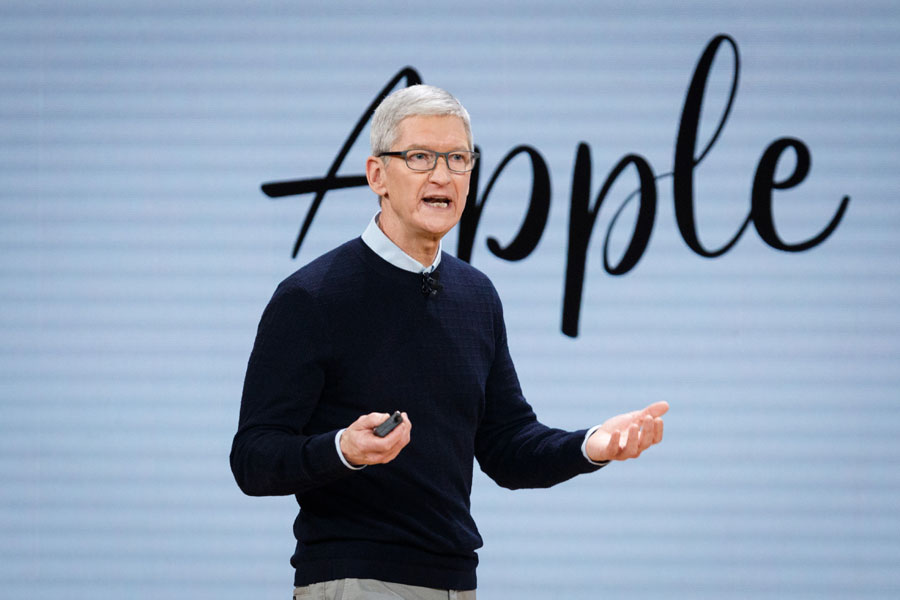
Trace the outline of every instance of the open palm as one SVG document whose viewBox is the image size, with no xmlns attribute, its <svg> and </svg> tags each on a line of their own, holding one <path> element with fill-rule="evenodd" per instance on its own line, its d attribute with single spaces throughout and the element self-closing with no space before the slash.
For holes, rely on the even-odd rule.
<svg viewBox="0 0 900 600">
<path fill-rule="evenodd" d="M 586 451 L 590 459 L 597 462 L 613 460 L 624 460 L 637 457 L 650 446 L 661 442 L 663 434 L 663 421 L 661 417 L 668 411 L 669 406 L 667 402 L 661 401 L 650 405 L 642 410 L 634 411 L 610 418 L 592 433 L 586 444 Z"/>
</svg>

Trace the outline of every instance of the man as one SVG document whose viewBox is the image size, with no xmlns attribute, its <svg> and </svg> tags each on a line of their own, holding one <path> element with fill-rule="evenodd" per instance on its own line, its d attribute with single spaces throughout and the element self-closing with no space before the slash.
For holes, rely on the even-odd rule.
<svg viewBox="0 0 900 600">
<path fill-rule="evenodd" d="M 239 428 L 231 452 L 231 466 L 241 490 L 250 495 L 295 494 L 301 509 L 295 523 L 295 597 L 338 598 L 474 598 L 476 553 L 482 542 L 469 511 L 473 460 L 493 479 L 507 488 L 546 487 L 599 468 L 609 461 L 636 457 L 661 439 L 666 402 L 611 419 L 589 431 L 567 432 L 541 425 L 522 395 L 509 352 L 500 301 L 490 281 L 473 267 L 441 251 L 441 238 L 458 223 L 465 205 L 475 154 L 468 113 L 452 95 L 436 87 L 417 85 L 394 92 L 376 109 L 371 130 L 372 154 L 365 165 L 369 186 L 380 197 L 380 211 L 362 235 L 311 262 L 281 283 L 262 316 L 245 379 Z M 402 423 L 384 438 L 373 432 L 396 408 L 402 411 Z"/>
</svg>

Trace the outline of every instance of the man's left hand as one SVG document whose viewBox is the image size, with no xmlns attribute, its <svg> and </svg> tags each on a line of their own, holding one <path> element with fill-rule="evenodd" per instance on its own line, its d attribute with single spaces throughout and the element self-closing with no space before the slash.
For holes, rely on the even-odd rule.
<svg viewBox="0 0 900 600">
<path fill-rule="evenodd" d="M 608 420 L 592 433 L 586 444 L 586 451 L 590 459 L 596 462 L 636 458 L 649 447 L 660 442 L 663 436 L 663 422 L 661 417 L 668 411 L 669 406 L 667 402 L 661 401 L 650 405 L 644 409 L 616 416 Z"/>
</svg>

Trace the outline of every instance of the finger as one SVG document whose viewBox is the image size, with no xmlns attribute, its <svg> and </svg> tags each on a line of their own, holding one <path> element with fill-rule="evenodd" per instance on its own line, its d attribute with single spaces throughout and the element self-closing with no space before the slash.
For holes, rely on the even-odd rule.
<svg viewBox="0 0 900 600">
<path fill-rule="evenodd" d="M 396 447 L 398 451 L 407 445 L 411 438 L 411 424 L 407 421 L 405 421 L 395 429 L 396 435 L 393 439 L 394 447 Z"/>
<path fill-rule="evenodd" d="M 625 450 L 623 454 L 625 458 L 638 456 L 639 426 L 636 424 L 632 424 L 628 430 L 628 438 Z"/>
<path fill-rule="evenodd" d="M 411 437 L 411 428 L 407 428 L 403 436 L 402 441 L 401 449 L 410 443 Z"/>
<path fill-rule="evenodd" d="M 401 437 L 402 445 L 405 446 L 410 441 L 411 437 L 411 432 L 412 426 L 407 422 L 405 422 L 403 427 L 401 431 Z"/>
<path fill-rule="evenodd" d="M 647 409 L 637 410 L 624 414 L 627 420 L 633 423 L 639 421 L 643 416 L 646 410 Z"/>
<path fill-rule="evenodd" d="M 382 464 L 392 461 L 400 452 L 403 448 L 403 444 L 391 443 L 390 445 L 381 447 L 377 449 L 373 449 L 372 454 L 371 453 L 373 463 Z"/>
<path fill-rule="evenodd" d="M 411 438 L 411 424 L 404 412 L 400 414 L 404 414 L 404 420 L 391 432 L 384 439 L 388 445 L 385 451 L 393 456 L 390 457 L 391 461 L 409 442 Z"/>
<path fill-rule="evenodd" d="M 619 431 L 615 430 L 610 436 L 605 452 L 607 459 L 613 459 L 617 457 L 621 449 L 619 445 L 621 436 Z"/>
<path fill-rule="evenodd" d="M 406 413 L 401 413 L 403 419 L 400 424 L 396 427 L 394 431 L 397 432 L 400 438 L 405 438 L 408 442 L 410 435 L 412 426 L 410 421 Z"/>
<path fill-rule="evenodd" d="M 375 412 L 360 416 L 351 426 L 351 427 L 358 429 L 371 429 L 379 425 L 391 416 L 387 413 L 378 413 Z"/>
<path fill-rule="evenodd" d="M 395 440 L 399 436 L 401 436 L 412 427 L 408 420 L 404 419 L 398 424 L 386 435 L 384 437 L 385 440 Z"/>
<path fill-rule="evenodd" d="M 665 414 L 669 410 L 669 406 L 668 402 L 664 401 L 660 401 L 650 405 L 641 411 L 642 415 L 650 415 L 655 418 L 660 417 Z"/>
<path fill-rule="evenodd" d="M 411 438 L 411 434 L 412 424 L 406 412 L 402 413 L 404 420 L 403 424 L 406 426 L 406 443 L 410 443 L 409 442 Z"/>
<path fill-rule="evenodd" d="M 644 451 L 652 444 L 655 437 L 655 432 L 654 419 L 650 415 L 646 415 L 643 420 L 642 425 L 641 437 L 638 449 L 639 453 Z"/>
<path fill-rule="evenodd" d="M 395 459 L 409 443 L 410 439 L 409 429 L 407 428 L 405 432 L 402 432 L 400 436 L 397 437 L 391 447 L 388 458 L 383 462 L 388 462 Z"/>
<path fill-rule="evenodd" d="M 399 454 L 403 447 L 391 447 L 389 450 L 384 452 L 379 458 L 379 463 L 384 464 L 390 462 L 396 458 Z"/>
<path fill-rule="evenodd" d="M 660 418 L 655 419 L 656 423 L 655 433 L 654 444 L 661 442 L 663 437 L 663 420 Z"/>
</svg>

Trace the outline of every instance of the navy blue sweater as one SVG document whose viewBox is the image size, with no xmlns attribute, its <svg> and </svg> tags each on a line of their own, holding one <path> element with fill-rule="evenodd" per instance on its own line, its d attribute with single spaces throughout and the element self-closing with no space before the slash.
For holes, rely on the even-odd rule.
<svg viewBox="0 0 900 600">
<path fill-rule="evenodd" d="M 473 457 L 493 480 L 507 488 L 546 487 L 595 469 L 580 452 L 585 431 L 567 432 L 542 426 L 523 397 L 509 353 L 499 297 L 487 277 L 463 261 L 443 253 L 439 269 L 443 290 L 429 298 L 421 292 L 422 276 L 393 267 L 357 238 L 316 259 L 280 283 L 262 317 L 245 378 L 239 426 L 231 452 L 231 467 L 241 490 L 250 495 L 295 495 L 301 508 L 293 529 L 298 542 L 292 563 L 296 570 L 295 586 L 348 577 L 371 578 L 444 589 L 475 589 L 476 552 L 483 543 L 470 513 Z M 337 431 L 368 412 L 406 411 L 413 426 L 411 441 L 392 462 L 355 471 L 342 464 L 333 443 Z"/>
</svg>

